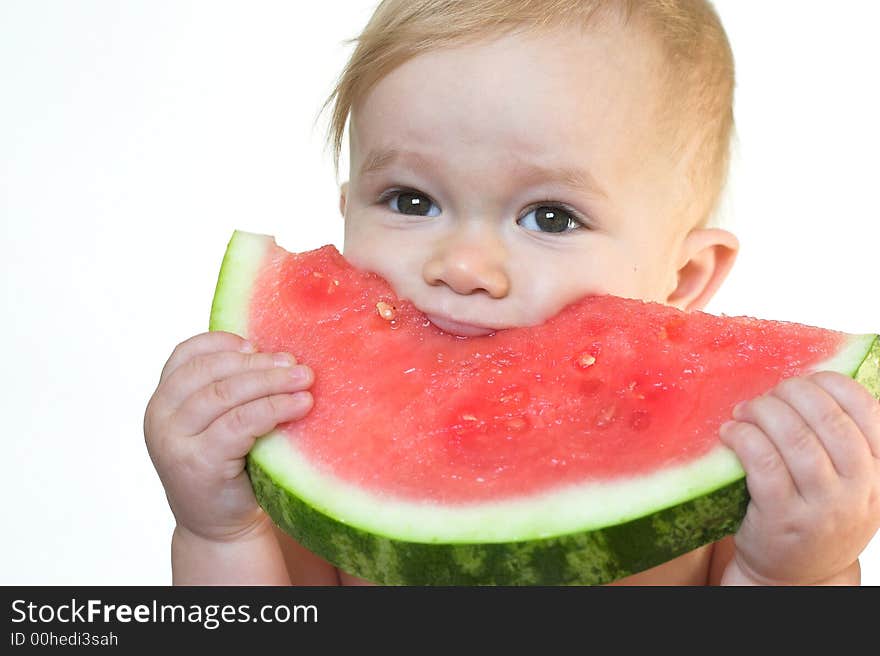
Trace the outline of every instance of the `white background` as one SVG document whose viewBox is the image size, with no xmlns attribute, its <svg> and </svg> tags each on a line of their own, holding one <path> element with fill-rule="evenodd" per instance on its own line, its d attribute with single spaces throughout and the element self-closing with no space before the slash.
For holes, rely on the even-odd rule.
<svg viewBox="0 0 880 656">
<path fill-rule="evenodd" d="M 169 547 L 172 519 L 143 443 L 142 416 L 163 364 L 177 341 L 205 330 L 216 277 L 227 240 L 234 228 L 273 234 L 289 250 L 307 250 L 329 242 L 343 246 L 337 187 L 321 138 L 329 111 L 313 129 L 313 121 L 353 46 L 342 46 L 344 38 L 356 36 L 373 10 L 374 0 L 313 2 L 95 1 L 0 0 L 0 217 L 2 221 L 2 351 L 3 537 L 0 541 L 0 584 L 164 584 L 170 582 Z M 880 228 L 876 194 L 880 137 L 876 66 L 880 58 L 880 5 L 864 1 L 839 2 L 719 0 L 716 4 L 730 36 L 737 62 L 739 153 L 725 217 L 742 242 L 741 258 L 709 311 L 791 320 L 852 332 L 880 332 L 876 271 Z M 864 583 L 880 585 L 880 540 L 877 536 L 862 557 Z"/>
</svg>

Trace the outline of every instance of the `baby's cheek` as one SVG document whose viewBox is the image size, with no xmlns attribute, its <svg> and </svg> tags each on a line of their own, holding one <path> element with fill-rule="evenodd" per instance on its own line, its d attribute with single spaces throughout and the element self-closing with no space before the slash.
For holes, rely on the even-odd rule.
<svg viewBox="0 0 880 656">
<path fill-rule="evenodd" d="M 592 244 L 589 259 L 596 286 L 600 288 L 602 293 L 645 300 L 655 300 L 662 295 L 663 282 L 670 257 L 658 247 L 659 240 L 645 236 L 634 239 L 625 234 L 610 234 L 606 236 L 597 236 Z"/>
<path fill-rule="evenodd" d="M 376 230 L 371 230 L 364 226 L 346 227 L 345 241 L 343 252 L 344 257 L 357 268 L 378 273 L 387 279 L 392 271 L 400 253 L 398 244 L 394 243 L 394 239 L 382 234 Z"/>
<path fill-rule="evenodd" d="M 662 290 L 662 276 L 656 272 L 656 268 L 649 263 L 638 261 L 629 260 L 619 263 L 613 263 L 602 272 L 596 293 L 609 294 L 648 301 L 658 301 L 665 300 Z"/>
<path fill-rule="evenodd" d="M 658 260 L 652 261 L 641 260 L 630 263 L 625 270 L 627 275 L 621 277 L 628 278 L 632 291 L 631 298 L 638 298 L 642 300 L 665 303 L 672 289 L 673 284 L 677 278 L 673 272 L 674 266 L 668 255 L 658 253 Z"/>
</svg>

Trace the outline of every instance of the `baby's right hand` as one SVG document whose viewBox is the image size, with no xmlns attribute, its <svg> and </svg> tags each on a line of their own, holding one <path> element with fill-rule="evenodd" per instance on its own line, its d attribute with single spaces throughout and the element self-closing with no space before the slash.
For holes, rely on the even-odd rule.
<svg viewBox="0 0 880 656">
<path fill-rule="evenodd" d="M 237 335 L 216 331 L 201 334 L 184 341 L 175 348 L 162 371 L 159 383 L 147 406 L 144 419 L 144 432 L 148 451 L 165 489 L 168 500 L 179 527 L 210 540 L 230 540 L 246 534 L 266 517 L 257 503 L 245 469 L 245 458 L 257 437 L 271 431 L 277 424 L 302 418 L 311 408 L 313 401 L 309 388 L 315 379 L 311 369 L 297 363 L 288 353 L 255 353 L 249 343 Z"/>
</svg>

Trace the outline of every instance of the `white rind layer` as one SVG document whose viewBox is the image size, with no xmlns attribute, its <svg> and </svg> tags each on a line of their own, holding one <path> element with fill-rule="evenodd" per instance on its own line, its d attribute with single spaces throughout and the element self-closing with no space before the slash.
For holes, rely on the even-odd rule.
<svg viewBox="0 0 880 656">
<path fill-rule="evenodd" d="M 276 431 L 258 440 L 250 454 L 275 480 L 317 510 L 339 521 L 372 533 L 411 542 L 506 542 L 549 537 L 584 531 L 625 522 L 703 495 L 741 478 L 745 474 L 734 454 L 721 445 L 707 455 L 684 466 L 674 467 L 637 478 L 576 485 L 525 498 L 492 502 L 446 505 L 404 500 L 373 493 L 320 471 L 294 447 L 295 437 Z"/>
<path fill-rule="evenodd" d="M 212 306 L 209 326 L 210 330 L 221 330 L 247 337 L 248 306 L 252 288 L 264 259 L 266 252 L 275 242 L 271 236 L 235 231 L 224 256 Z"/>
<path fill-rule="evenodd" d="M 862 335 L 850 335 L 842 349 L 834 356 L 817 364 L 809 372 L 824 371 L 835 371 L 853 377 L 864 360 L 877 336 L 873 334 L 866 334 Z"/>
</svg>

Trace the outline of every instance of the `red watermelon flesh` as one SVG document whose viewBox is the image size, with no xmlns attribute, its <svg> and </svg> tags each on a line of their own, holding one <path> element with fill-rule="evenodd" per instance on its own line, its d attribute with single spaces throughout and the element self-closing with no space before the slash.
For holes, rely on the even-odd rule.
<svg viewBox="0 0 880 656">
<path fill-rule="evenodd" d="M 738 401 L 763 394 L 784 378 L 811 370 L 843 348 L 847 334 L 797 324 L 682 312 L 667 306 L 609 296 L 585 297 L 539 326 L 501 330 L 483 337 L 460 337 L 443 332 L 376 274 L 356 270 L 331 245 L 306 253 L 290 253 L 273 244 L 266 252 L 251 292 L 246 334 L 260 351 L 286 351 L 315 370 L 314 407 L 305 419 L 280 427 L 300 452 L 323 471 L 362 488 L 403 499 L 458 504 L 525 496 L 576 483 L 632 477 L 697 459 L 718 446 L 718 430 Z"/>
</svg>

